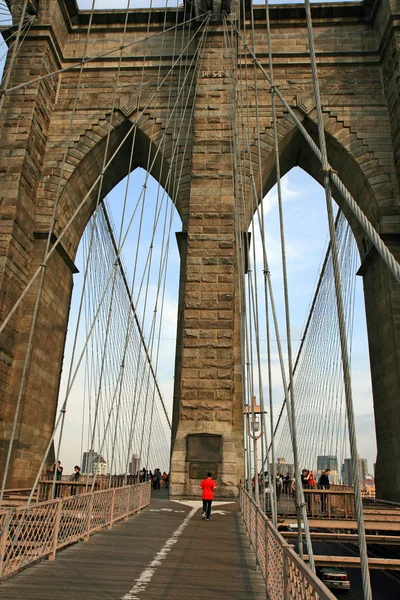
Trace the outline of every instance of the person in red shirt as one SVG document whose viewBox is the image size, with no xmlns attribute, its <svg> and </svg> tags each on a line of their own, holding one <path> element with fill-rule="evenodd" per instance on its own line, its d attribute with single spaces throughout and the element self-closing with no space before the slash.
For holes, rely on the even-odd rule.
<svg viewBox="0 0 400 600">
<path fill-rule="evenodd" d="M 202 490 L 202 498 L 203 504 L 202 519 L 206 518 L 206 520 L 210 520 L 211 516 L 211 508 L 212 502 L 214 498 L 214 493 L 216 489 L 216 482 L 212 478 L 212 473 L 209 472 L 206 479 L 201 482 L 200 487 Z"/>
</svg>

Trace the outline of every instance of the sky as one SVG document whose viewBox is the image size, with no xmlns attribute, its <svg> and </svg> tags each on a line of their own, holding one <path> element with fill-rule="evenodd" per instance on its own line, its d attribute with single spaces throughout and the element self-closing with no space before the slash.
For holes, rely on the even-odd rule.
<svg viewBox="0 0 400 600">
<path fill-rule="evenodd" d="M 308 311 L 327 241 L 327 230 L 324 193 L 319 185 L 299 168 L 295 168 L 283 178 L 283 192 L 287 241 L 288 266 L 293 339 L 295 348 L 299 342 Z M 356 304 L 352 353 L 353 390 L 359 455 L 368 459 L 370 473 L 376 456 L 376 447 L 364 305 L 361 278 L 356 277 Z M 175 345 L 179 264 L 179 256 L 174 237 L 171 246 L 165 305 L 165 319 L 161 336 L 163 352 L 158 371 L 160 386 L 167 406 L 171 409 L 174 371 L 173 349 Z M 270 267 L 280 307 L 282 304 L 282 285 L 280 273 L 280 256 L 277 214 L 277 196 L 274 188 L 265 200 L 266 222 Z M 79 413 L 81 404 L 81 393 L 72 394 L 67 417 L 63 448 L 63 462 L 66 472 L 72 471 L 73 465 L 80 462 L 80 450 L 76 441 L 80 433 Z M 121 217 L 124 181 L 109 194 L 108 202 L 115 221 Z M 151 227 L 151 217 L 157 193 L 157 183 L 150 180 L 146 207 L 148 232 Z M 130 188 L 130 202 L 134 202 L 141 188 L 144 172 L 135 171 Z M 132 269 L 131 258 L 135 244 L 135 233 L 131 234 L 123 253 L 129 273 Z M 79 301 L 80 275 L 76 275 L 71 315 L 70 332 Z M 126 7 L 128 2 L 96 0 L 96 8 L 113 8 Z M 172 228 L 173 232 L 182 230 L 179 215 L 175 213 Z M 92 0 L 79 0 L 80 8 L 91 8 Z M 277 386 L 275 397 L 276 407 L 280 406 L 281 396 Z M 71 339 L 69 335 L 66 352 L 66 363 L 70 352 Z M 283 313 L 280 309 L 280 327 L 283 328 Z M 274 357 L 275 362 L 274 369 L 277 369 L 276 347 Z M 138 7 L 147 5 L 135 2 L 133 6 Z M 82 256 L 80 253 L 77 258 L 78 267 Z"/>
</svg>

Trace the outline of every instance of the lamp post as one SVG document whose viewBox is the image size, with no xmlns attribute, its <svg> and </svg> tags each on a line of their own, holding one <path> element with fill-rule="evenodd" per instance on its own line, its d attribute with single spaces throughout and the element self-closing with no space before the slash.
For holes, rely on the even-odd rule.
<svg viewBox="0 0 400 600">
<path fill-rule="evenodd" d="M 259 506 L 259 496 L 258 473 L 258 447 L 257 443 L 259 439 L 261 439 L 264 434 L 263 428 L 260 429 L 260 419 L 258 415 L 265 414 L 265 411 L 261 411 L 260 406 L 256 404 L 256 397 L 253 395 L 251 405 L 246 406 L 245 414 L 246 418 L 247 434 L 253 441 L 254 466 L 255 478 L 254 484 L 255 486 L 255 501 Z"/>
</svg>

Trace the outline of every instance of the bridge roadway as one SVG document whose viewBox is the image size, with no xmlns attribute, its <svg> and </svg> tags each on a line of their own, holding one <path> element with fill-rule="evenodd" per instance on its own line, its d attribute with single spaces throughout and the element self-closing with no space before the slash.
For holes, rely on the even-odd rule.
<svg viewBox="0 0 400 600">
<path fill-rule="evenodd" d="M 9 600 L 97 600 L 201 600 L 207 599 L 265 600 L 265 587 L 261 574 L 255 571 L 255 559 L 244 530 L 237 503 L 218 504 L 210 522 L 201 520 L 201 509 L 168 500 L 166 490 L 154 491 L 150 508 L 124 521 L 116 523 L 111 530 L 98 532 L 86 542 L 80 542 L 58 553 L 55 562 L 45 560 L 24 570 L 0 585 L 0 599 Z"/>
</svg>

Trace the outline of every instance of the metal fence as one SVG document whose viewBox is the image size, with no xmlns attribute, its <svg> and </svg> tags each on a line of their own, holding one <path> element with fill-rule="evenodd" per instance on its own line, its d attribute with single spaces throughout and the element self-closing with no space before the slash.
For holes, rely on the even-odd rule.
<svg viewBox="0 0 400 600">
<path fill-rule="evenodd" d="M 306 563 L 301 559 L 273 526 L 270 521 L 244 489 L 240 487 L 240 508 L 250 540 L 256 555 L 256 560 L 265 581 L 269 600 L 336 600 L 334 596 L 310 569 Z"/>
<path fill-rule="evenodd" d="M 111 528 L 113 523 L 139 511 L 150 504 L 151 494 L 151 483 L 146 483 L 77 495 L 15 508 L 15 509 L 0 512 L 0 581 L 7 578 L 40 559 L 47 557 L 51 560 L 55 559 L 57 550 L 80 540 L 87 540 L 89 536 L 104 528 Z"/>
<path fill-rule="evenodd" d="M 309 517 L 347 518 L 353 519 L 355 515 L 354 494 L 352 488 L 348 489 L 343 486 L 331 486 L 331 489 L 303 488 L 307 510 Z M 288 492 L 284 489 L 277 489 L 277 510 L 279 515 L 296 515 L 295 491 Z M 269 489 L 266 487 L 265 503 L 267 512 L 271 510 L 269 493 Z"/>
</svg>

